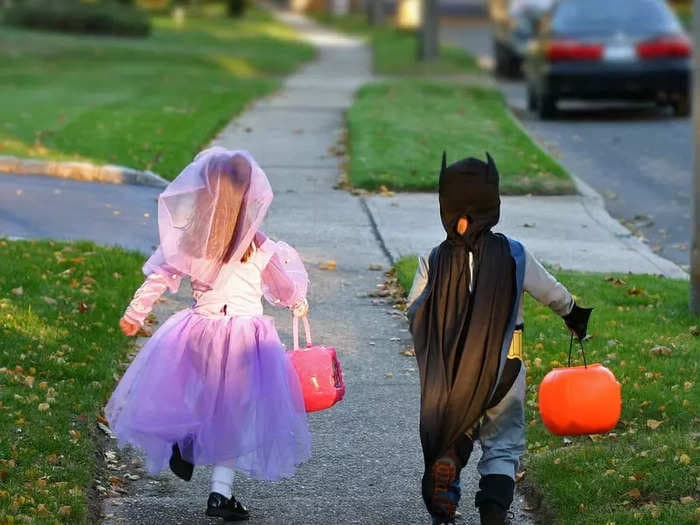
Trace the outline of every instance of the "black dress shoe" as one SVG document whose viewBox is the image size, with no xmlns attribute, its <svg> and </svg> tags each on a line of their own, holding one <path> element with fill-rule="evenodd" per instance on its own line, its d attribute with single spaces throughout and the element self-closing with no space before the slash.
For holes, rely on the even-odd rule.
<svg viewBox="0 0 700 525">
<path fill-rule="evenodd" d="M 193 464 L 183 459 L 179 447 L 177 443 L 172 446 L 172 453 L 169 462 L 170 469 L 178 477 L 186 481 L 190 481 L 192 477 L 194 466 Z"/>
<path fill-rule="evenodd" d="M 216 492 L 212 492 L 208 498 L 206 514 L 207 516 L 223 518 L 226 521 L 245 521 L 249 519 L 249 511 L 238 501 L 232 496 L 230 499 Z"/>
</svg>

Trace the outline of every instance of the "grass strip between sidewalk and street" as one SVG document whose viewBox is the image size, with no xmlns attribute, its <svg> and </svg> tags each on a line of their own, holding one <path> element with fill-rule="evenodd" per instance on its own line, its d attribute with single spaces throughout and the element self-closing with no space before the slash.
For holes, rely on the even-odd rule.
<svg viewBox="0 0 700 525">
<path fill-rule="evenodd" d="M 171 16 L 153 16 L 153 35 L 143 39 L 69 35 L 0 27 L 0 155 L 67 160 L 88 160 L 99 164 L 110 163 L 154 171 L 171 180 L 225 124 L 255 99 L 270 93 L 279 87 L 281 79 L 314 56 L 313 47 L 299 41 L 295 33 L 263 11 L 251 10 L 241 20 L 233 20 L 217 13 L 207 15 L 200 10 L 199 14 L 189 14 L 181 27 Z"/>
<path fill-rule="evenodd" d="M 374 27 L 368 24 L 365 16 L 359 15 L 336 16 L 316 13 L 312 16 L 319 22 L 342 32 L 368 37 L 372 47 L 374 73 L 379 75 L 412 76 L 451 75 L 472 75 L 480 73 L 479 66 L 475 58 L 464 50 L 450 46 L 441 45 L 441 54 L 438 60 L 430 62 L 423 62 L 418 59 L 418 37 L 415 31 L 397 29 L 389 25 Z"/>
<path fill-rule="evenodd" d="M 96 498 L 93 487 L 97 466 L 96 421 L 114 385 L 116 374 L 134 346 L 118 330 L 117 321 L 142 278 L 139 272 L 144 256 L 114 248 L 102 248 L 86 242 L 70 243 L 47 241 L 12 241 L 0 239 L 0 341 L 0 508 L 0 523 L 82 523 L 89 521 L 88 504 Z"/>
<path fill-rule="evenodd" d="M 610 434 L 574 437 L 568 440 L 549 434 L 540 420 L 537 404 L 537 392 L 543 377 L 553 368 L 566 366 L 570 336 L 561 319 L 528 296 L 525 300 L 525 358 L 528 368 L 527 426 L 528 452 L 524 461 L 525 481 L 542 494 L 545 508 L 555 516 L 558 523 L 632 525 L 642 523 L 690 524 L 700 519 L 700 437 L 698 433 L 700 322 L 688 314 L 688 282 L 652 276 L 596 274 L 556 270 L 556 277 L 576 295 L 579 304 L 595 307 L 588 332 L 593 335 L 585 347 L 588 363 L 600 362 L 611 369 L 622 385 L 623 413 L 618 426 Z M 404 257 L 394 266 L 398 279 L 405 291 L 410 288 L 417 263 L 416 257 Z"/>
<path fill-rule="evenodd" d="M 469 155 L 484 159 L 487 151 L 494 157 L 501 176 L 500 186 L 502 194 L 569 194 L 575 192 L 574 182 L 565 170 L 532 140 L 509 112 L 500 93 L 492 89 L 413 80 L 369 84 L 360 89 L 348 114 L 350 160 L 348 178 L 352 186 L 374 191 L 383 186 L 391 190 L 408 191 L 436 191 L 442 151 L 446 149 L 448 164 Z"/>
</svg>

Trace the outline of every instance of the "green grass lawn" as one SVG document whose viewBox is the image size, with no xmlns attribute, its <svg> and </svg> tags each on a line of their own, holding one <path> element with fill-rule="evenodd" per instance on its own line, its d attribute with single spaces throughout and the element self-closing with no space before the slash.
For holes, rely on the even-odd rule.
<svg viewBox="0 0 700 525">
<path fill-rule="evenodd" d="M 86 520 L 88 492 L 95 475 L 95 443 L 96 419 L 112 389 L 117 365 L 124 362 L 132 345 L 118 330 L 117 323 L 134 290 L 141 282 L 140 268 L 144 256 L 115 249 L 100 248 L 90 243 L 65 243 L 42 241 L 8 241 L 0 239 L 0 353 L 0 523 L 54 522 L 81 523 Z"/>
<path fill-rule="evenodd" d="M 422 62 L 418 60 L 418 39 L 415 32 L 397 29 L 388 25 L 380 28 L 373 27 L 367 24 L 366 17 L 359 15 L 351 15 L 340 17 L 336 17 L 326 14 L 318 14 L 314 17 L 320 22 L 331 26 L 341 31 L 367 36 L 372 43 L 374 72 L 383 75 L 411 76 L 448 75 L 461 75 L 478 73 L 479 69 L 475 58 L 463 50 L 449 46 L 442 46 L 439 60 L 432 62 Z"/>
<path fill-rule="evenodd" d="M 411 80 L 370 84 L 362 88 L 348 114 L 350 163 L 349 180 L 353 186 L 373 190 L 383 186 L 397 190 L 436 190 L 443 148 L 447 153 L 449 163 L 467 156 L 474 156 L 484 159 L 487 151 L 495 158 L 501 177 L 501 191 L 505 194 L 562 194 L 575 192 L 573 181 L 561 166 L 533 142 L 506 108 L 501 94 L 494 90 L 450 84 Z"/>
<path fill-rule="evenodd" d="M 235 115 L 254 99 L 272 92 L 280 85 L 281 78 L 315 55 L 311 47 L 296 40 L 296 35 L 262 11 L 250 11 L 244 20 L 233 21 L 224 17 L 190 16 L 183 27 L 176 27 L 174 20 L 166 16 L 154 17 L 154 32 L 148 39 L 128 39 L 63 35 L 22 30 L 0 26 L 0 154 L 59 159 L 82 159 L 102 163 L 116 163 L 140 169 L 150 169 L 170 179 Z"/>
<path fill-rule="evenodd" d="M 623 413 L 620 422 L 611 434 L 571 438 L 570 444 L 546 431 L 539 417 L 536 398 L 539 384 L 547 371 L 566 363 L 569 335 L 562 321 L 546 307 L 527 297 L 525 305 L 525 353 L 528 370 L 527 428 L 528 452 L 525 459 L 526 479 L 544 494 L 544 502 L 562 524 L 633 524 L 646 523 L 693 524 L 700 518 L 700 447 L 699 434 L 700 320 L 688 315 L 688 282 L 647 276 L 593 274 L 560 271 L 555 274 L 576 296 L 580 304 L 595 307 L 589 331 L 592 335 L 586 350 L 588 362 L 601 362 L 615 373 L 623 388 Z M 397 266 L 399 281 L 408 290 L 416 265 L 415 256 L 401 260 Z"/>
</svg>

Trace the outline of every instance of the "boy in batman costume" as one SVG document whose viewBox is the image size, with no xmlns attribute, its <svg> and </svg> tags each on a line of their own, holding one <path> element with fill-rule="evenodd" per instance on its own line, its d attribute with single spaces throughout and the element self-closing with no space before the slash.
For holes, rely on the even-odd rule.
<svg viewBox="0 0 700 525">
<path fill-rule="evenodd" d="M 500 219 L 499 176 L 493 159 L 487 154 L 487 163 L 470 157 L 447 166 L 444 153 L 439 184 L 440 214 L 447 238 L 425 258 L 421 258 L 408 301 L 408 313 L 421 379 L 420 434 L 425 464 L 421 493 L 435 524 L 453 522 L 460 495 L 459 476 L 472 451 L 474 439 L 480 441 L 483 455 L 477 467 L 481 477 L 476 502 L 483 525 L 504 524 L 514 495 L 514 480 L 520 458 L 525 450 L 524 400 L 525 396 L 525 369 L 522 359 L 523 310 L 520 297 L 526 292 L 564 318 L 566 325 L 580 339 L 585 338 L 591 310 L 578 307 L 571 294 L 517 241 L 491 231 Z"/>
</svg>

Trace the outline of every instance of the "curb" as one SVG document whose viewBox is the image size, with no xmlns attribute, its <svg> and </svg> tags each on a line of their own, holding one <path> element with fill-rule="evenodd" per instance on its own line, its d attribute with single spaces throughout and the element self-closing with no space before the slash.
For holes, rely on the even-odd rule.
<svg viewBox="0 0 700 525">
<path fill-rule="evenodd" d="M 689 280 L 689 273 L 676 263 L 653 252 L 646 243 L 637 237 L 628 229 L 608 213 L 603 196 L 576 175 L 570 173 L 579 193 L 579 197 L 586 212 L 592 220 L 598 223 L 612 234 L 624 245 L 637 253 L 656 267 L 660 275 L 670 278 Z"/>
<path fill-rule="evenodd" d="M 34 159 L 27 159 L 9 156 L 0 156 L 0 173 L 23 175 L 33 175 L 46 176 L 88 182 L 96 182 L 112 184 L 120 184 L 139 185 L 160 188 L 165 188 L 169 182 L 151 171 L 142 171 L 115 165 L 97 165 L 86 162 L 68 162 Z"/>
</svg>

